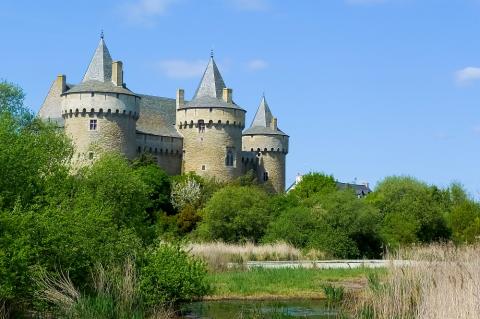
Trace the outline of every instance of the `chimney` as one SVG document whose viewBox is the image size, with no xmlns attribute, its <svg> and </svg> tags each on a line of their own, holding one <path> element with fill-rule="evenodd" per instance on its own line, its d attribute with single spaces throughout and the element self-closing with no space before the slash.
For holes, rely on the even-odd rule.
<svg viewBox="0 0 480 319">
<path fill-rule="evenodd" d="M 123 63 L 120 61 L 115 61 L 113 62 L 112 63 L 112 82 L 117 86 L 123 86 Z"/>
<path fill-rule="evenodd" d="M 56 81 L 57 87 L 60 92 L 60 94 L 63 94 L 66 90 L 66 76 L 62 74 L 61 74 L 57 76 L 57 80 Z"/>
<path fill-rule="evenodd" d="M 223 97 L 222 95 L 223 100 L 227 103 L 232 103 L 232 89 L 228 88 L 223 88 Z"/>
<path fill-rule="evenodd" d="M 183 89 L 179 89 L 177 90 L 176 99 L 176 108 L 178 109 L 184 107 L 185 103 L 184 98 L 184 91 Z"/>
<path fill-rule="evenodd" d="M 272 120 L 272 126 L 273 130 L 275 130 L 276 132 L 277 128 L 277 119 L 275 116 Z"/>
</svg>

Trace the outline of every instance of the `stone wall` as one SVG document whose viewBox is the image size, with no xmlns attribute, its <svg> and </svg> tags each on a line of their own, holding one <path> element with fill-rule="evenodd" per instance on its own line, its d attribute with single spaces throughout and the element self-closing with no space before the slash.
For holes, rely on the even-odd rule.
<svg viewBox="0 0 480 319">
<path fill-rule="evenodd" d="M 65 124 L 65 133 L 72 138 L 75 148 L 74 161 L 81 165 L 87 164 L 99 157 L 99 154 L 106 151 L 111 152 L 118 152 L 125 155 L 127 158 L 132 159 L 136 156 L 135 142 L 136 136 L 136 121 L 138 117 L 139 109 L 139 98 L 135 96 L 112 93 L 98 93 L 89 92 L 85 93 L 77 93 L 65 94 L 62 98 L 62 114 Z M 90 130 L 90 120 L 97 120 L 96 130 Z"/>
<path fill-rule="evenodd" d="M 241 152 L 242 152 L 241 141 L 241 136 L 245 121 L 245 111 L 241 110 L 216 108 L 198 108 L 194 109 L 181 109 L 177 111 L 177 120 L 179 132 L 183 135 L 184 140 L 183 167 L 183 172 L 194 172 L 202 176 L 213 177 L 219 180 L 226 181 L 239 177 L 243 172 Z M 229 150 L 233 153 L 233 166 L 227 166 L 226 157 Z M 204 125 L 198 123 L 199 121 L 203 121 Z"/>
<path fill-rule="evenodd" d="M 128 159 L 132 159 L 136 156 L 135 145 L 135 136 L 136 118 L 122 115 L 101 113 L 83 113 L 64 115 L 65 123 L 65 132 L 73 141 L 75 148 L 74 161 L 81 165 L 87 164 L 96 159 L 103 152 L 118 152 L 125 155 Z M 90 130 L 90 120 L 97 119 L 97 130 Z"/>
<path fill-rule="evenodd" d="M 268 173 L 268 180 L 277 192 L 285 192 L 285 184 L 286 154 L 288 153 L 289 141 L 289 137 L 285 135 L 243 135 L 242 140 L 242 147 L 244 152 L 256 152 L 258 159 L 258 164 L 256 168 L 259 182 L 264 182 L 264 173 Z"/>
<path fill-rule="evenodd" d="M 289 137 L 285 135 L 243 135 L 242 140 L 242 145 L 243 151 L 248 151 L 252 152 L 257 151 L 271 151 L 284 153 L 288 153 L 288 147 Z"/>
<path fill-rule="evenodd" d="M 223 124 L 237 126 L 243 130 L 245 123 L 245 111 L 243 110 L 231 108 L 209 108 L 189 108 L 181 109 L 177 110 L 176 120 L 178 128 L 182 128 L 186 126 L 197 124 L 198 120 L 203 120 L 205 124 L 215 125 L 219 124 Z"/>
<path fill-rule="evenodd" d="M 277 193 L 285 192 L 285 178 L 286 160 L 286 156 L 284 153 L 274 152 L 261 152 L 257 169 L 258 178 L 260 182 L 265 182 L 263 178 L 264 176 L 264 172 L 268 172 L 268 180 L 272 185 Z"/>
<path fill-rule="evenodd" d="M 91 112 L 119 114 L 129 115 L 137 118 L 139 114 L 139 108 L 140 98 L 136 96 L 114 93 L 101 93 L 97 92 L 75 93 L 67 93 L 62 98 L 62 114 L 72 114 L 78 112 Z"/>
<path fill-rule="evenodd" d="M 162 136 L 137 132 L 136 135 L 136 148 L 137 156 L 143 153 L 148 153 L 155 157 L 158 165 L 170 175 L 177 175 L 181 173 L 183 142 L 182 138 Z"/>
</svg>

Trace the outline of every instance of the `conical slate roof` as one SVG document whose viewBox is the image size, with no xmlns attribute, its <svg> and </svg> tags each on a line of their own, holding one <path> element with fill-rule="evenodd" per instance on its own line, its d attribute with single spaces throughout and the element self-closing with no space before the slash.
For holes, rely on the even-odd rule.
<svg viewBox="0 0 480 319">
<path fill-rule="evenodd" d="M 82 81 L 83 82 L 94 80 L 94 81 L 107 82 L 111 81 L 112 75 L 112 59 L 102 36 L 87 70 Z"/>
<path fill-rule="evenodd" d="M 287 135 L 277 127 L 278 128 L 274 128 L 273 123 L 273 118 L 274 118 L 266 100 L 265 96 L 262 96 L 262 99 L 256 113 L 254 118 L 250 127 L 243 132 L 243 135 Z"/>
<path fill-rule="evenodd" d="M 272 123 L 273 119 L 273 116 L 266 100 L 265 96 L 262 96 L 262 99 L 255 116 L 253 121 L 251 125 L 251 127 L 255 126 L 264 127 L 270 127 Z"/>
<path fill-rule="evenodd" d="M 234 103 L 226 103 L 223 99 L 223 90 L 226 86 L 218 68 L 212 55 L 202 77 L 198 87 L 192 100 L 185 104 L 185 108 L 213 108 L 217 107 L 222 108 L 233 108 L 243 110 L 243 109 Z"/>
<path fill-rule="evenodd" d="M 226 86 L 222 77 L 212 55 L 204 73 L 197 89 L 193 98 L 194 99 L 206 96 L 209 97 L 214 97 L 218 99 L 222 99 L 223 90 Z"/>
<path fill-rule="evenodd" d="M 102 35 L 99 43 L 82 81 L 82 82 L 68 90 L 65 94 L 73 93 L 90 92 L 120 93 L 128 95 L 139 96 L 132 92 L 126 87 L 114 85 L 112 81 L 112 59 L 103 37 Z"/>
</svg>

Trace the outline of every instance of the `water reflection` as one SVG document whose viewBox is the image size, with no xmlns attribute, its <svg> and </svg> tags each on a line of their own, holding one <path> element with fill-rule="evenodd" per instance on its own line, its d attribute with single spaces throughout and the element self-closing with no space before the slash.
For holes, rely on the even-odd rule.
<svg viewBox="0 0 480 319">
<path fill-rule="evenodd" d="M 337 312 L 333 309 L 329 309 L 324 301 L 316 300 L 289 300 L 285 301 L 211 301 L 190 303 L 184 306 L 182 310 L 182 314 L 184 318 L 197 319 L 209 319 L 252 318 L 289 318 L 330 319 L 336 318 Z"/>
</svg>

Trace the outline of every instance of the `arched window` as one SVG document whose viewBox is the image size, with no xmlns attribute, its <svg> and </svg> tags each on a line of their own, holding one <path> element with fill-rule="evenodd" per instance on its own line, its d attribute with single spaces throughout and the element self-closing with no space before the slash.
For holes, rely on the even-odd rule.
<svg viewBox="0 0 480 319">
<path fill-rule="evenodd" d="M 268 177 L 268 172 L 264 172 L 263 175 L 263 180 L 264 182 L 268 181 L 269 175 Z"/>
<path fill-rule="evenodd" d="M 234 166 L 234 153 L 232 148 L 227 148 L 227 151 L 225 161 L 225 165 L 228 166 Z"/>
<path fill-rule="evenodd" d="M 203 133 L 205 130 L 205 125 L 204 120 L 198 120 L 198 129 L 199 133 Z"/>
</svg>

